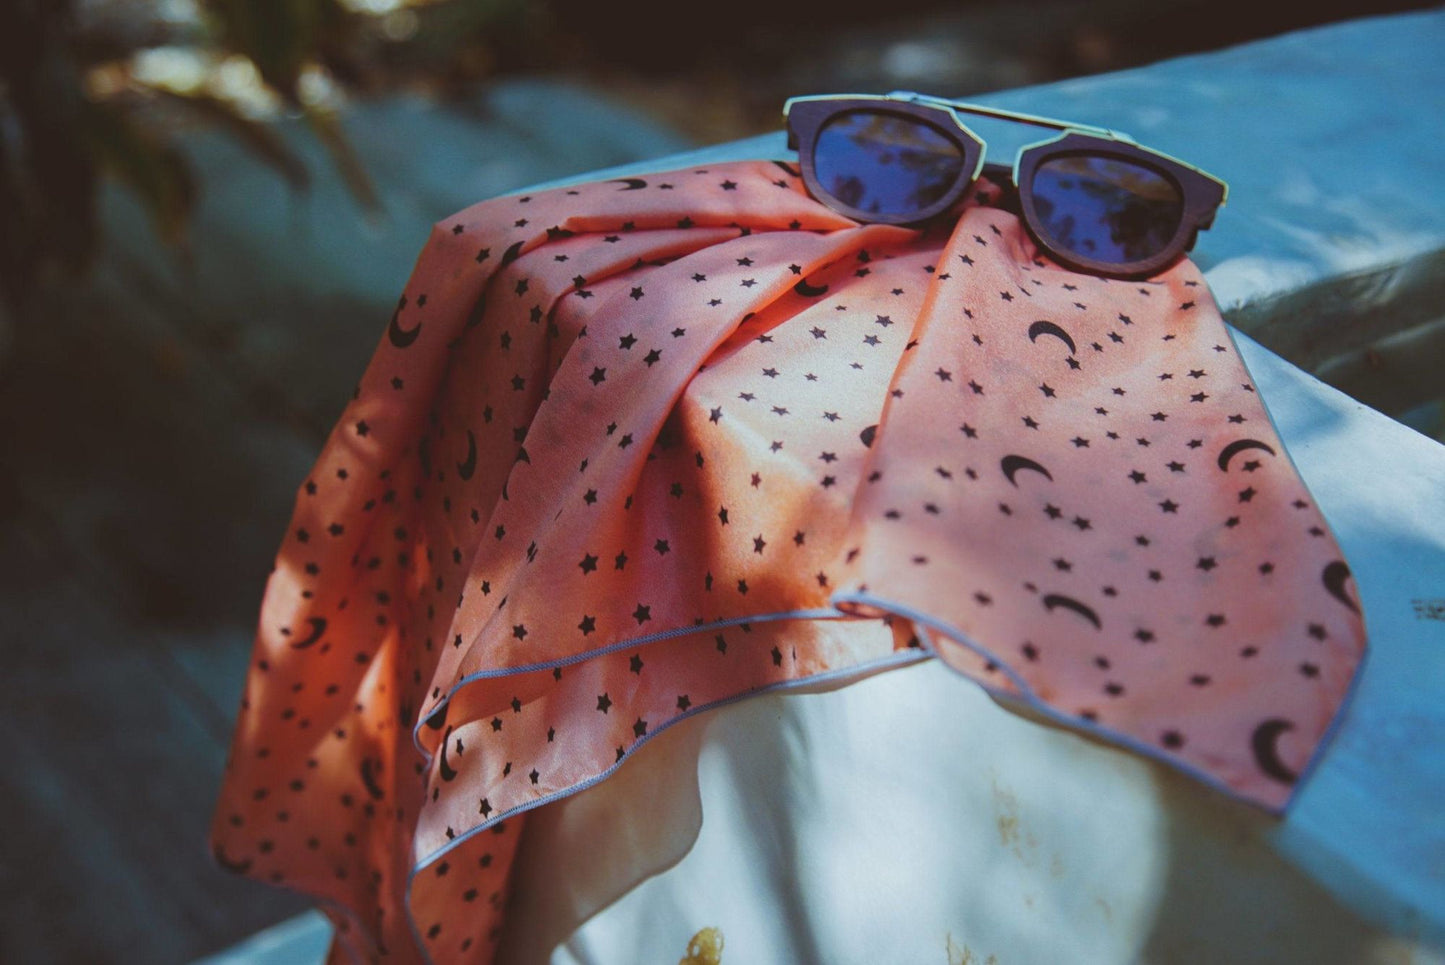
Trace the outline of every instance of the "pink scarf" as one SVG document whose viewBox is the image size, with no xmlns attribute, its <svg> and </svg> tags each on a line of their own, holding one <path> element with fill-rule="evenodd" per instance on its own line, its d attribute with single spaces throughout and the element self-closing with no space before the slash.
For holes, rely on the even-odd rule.
<svg viewBox="0 0 1445 965">
<path fill-rule="evenodd" d="M 400 961 L 489 961 L 501 924 L 509 871 L 525 811 L 602 778 L 668 723 L 746 694 L 826 675 L 855 675 L 935 654 L 1003 701 L 1170 763 L 1206 783 L 1269 809 L 1282 809 L 1331 728 L 1364 650 L 1365 630 L 1340 551 L 1274 431 L 1197 269 L 1187 261 L 1146 282 L 1113 281 L 1062 270 L 1042 260 L 1021 224 L 980 190 L 947 235 L 853 223 L 811 199 L 789 165 L 755 160 L 486 201 L 438 224 L 351 402 L 304 485 L 269 583 L 212 844 L 226 867 L 319 897 L 337 924 L 337 949 Z"/>
</svg>

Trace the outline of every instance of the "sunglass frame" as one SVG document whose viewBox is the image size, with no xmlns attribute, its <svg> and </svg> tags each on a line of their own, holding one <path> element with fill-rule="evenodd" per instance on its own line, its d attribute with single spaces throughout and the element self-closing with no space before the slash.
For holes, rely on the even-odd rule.
<svg viewBox="0 0 1445 965">
<path fill-rule="evenodd" d="M 954 207 L 982 172 L 987 152 L 986 142 L 957 116 L 959 111 L 1058 130 L 1057 136 L 1023 146 L 1014 161 L 1013 174 L 1024 225 L 1038 247 L 1054 261 L 1071 269 L 1108 277 L 1141 278 L 1156 274 L 1193 248 L 1198 232 L 1208 228 L 1228 195 L 1225 182 L 1184 161 L 1137 144 L 1127 135 L 1108 129 L 907 92 L 885 95 L 818 95 L 790 98 L 784 106 L 790 148 L 796 148 L 803 180 L 813 196 L 844 215 L 861 222 L 912 225 L 924 224 Z M 1146 167 L 1172 183 L 1181 195 L 1181 212 L 1178 225 L 1166 246 L 1149 258 L 1123 263 L 1092 259 L 1061 248 L 1048 239 L 1034 202 L 1032 183 L 1039 166 L 1050 159 L 1078 155 L 1115 159 Z M 964 160 L 959 175 L 943 196 L 932 204 L 906 216 L 881 216 L 846 205 L 823 188 L 816 174 L 815 155 L 818 137 L 828 121 L 842 113 L 866 110 L 911 118 L 936 129 L 957 146 Z"/>
</svg>

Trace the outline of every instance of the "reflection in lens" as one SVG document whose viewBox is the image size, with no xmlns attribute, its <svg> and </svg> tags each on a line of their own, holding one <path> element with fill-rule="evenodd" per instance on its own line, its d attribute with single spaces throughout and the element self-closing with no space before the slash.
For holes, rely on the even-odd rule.
<svg viewBox="0 0 1445 965">
<path fill-rule="evenodd" d="M 1033 206 L 1040 222 L 1035 228 L 1058 250 L 1098 261 L 1125 264 L 1142 261 L 1163 251 L 1176 232 L 1182 218 L 1183 200 L 1177 185 L 1150 167 L 1130 161 L 1084 155 L 1071 155 L 1049 159 L 1038 166 L 1032 182 Z"/>
<path fill-rule="evenodd" d="M 954 185 L 965 162 L 960 147 L 939 129 L 923 121 L 900 115 L 863 111 L 844 113 L 829 121 L 819 133 L 814 155 L 814 171 L 821 187 L 844 205 L 882 217 L 910 217 L 938 201 Z"/>
</svg>

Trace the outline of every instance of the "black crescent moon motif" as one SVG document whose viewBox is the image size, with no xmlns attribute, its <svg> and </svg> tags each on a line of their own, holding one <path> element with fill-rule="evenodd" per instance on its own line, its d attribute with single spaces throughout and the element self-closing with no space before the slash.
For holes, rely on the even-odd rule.
<svg viewBox="0 0 1445 965">
<path fill-rule="evenodd" d="M 794 178 L 800 178 L 801 175 L 798 169 L 786 162 L 774 160 L 774 164 Z"/>
<path fill-rule="evenodd" d="M 416 341 L 423 324 L 419 322 L 412 328 L 407 330 L 401 326 L 399 319 L 402 310 L 405 305 L 404 297 L 392 316 L 388 329 L 388 337 L 392 345 L 398 348 L 406 348 Z"/>
<path fill-rule="evenodd" d="M 874 424 L 867 427 L 860 433 L 860 439 L 865 446 L 871 448 L 876 436 L 878 425 Z"/>
<path fill-rule="evenodd" d="M 802 297 L 815 298 L 827 293 L 828 289 L 828 285 L 815 286 L 808 283 L 806 279 L 801 279 L 794 287 L 794 291 Z"/>
<path fill-rule="evenodd" d="M 615 183 L 621 183 L 627 185 L 619 190 L 626 191 L 639 190 L 647 187 L 647 181 L 640 178 L 624 178 L 622 179 L 613 179 Z"/>
<path fill-rule="evenodd" d="M 459 775 L 449 764 L 447 760 L 447 750 L 453 728 L 448 726 L 440 746 L 439 765 L 439 772 L 443 781 L 449 782 L 454 780 Z"/>
<path fill-rule="evenodd" d="M 1276 454 L 1275 450 L 1265 443 L 1255 439 L 1243 438 L 1231 443 L 1222 449 L 1218 457 L 1218 465 L 1221 470 L 1228 471 L 1228 465 L 1233 456 L 1242 451 L 1249 449 L 1260 449 L 1272 455 Z"/>
<path fill-rule="evenodd" d="M 228 871 L 239 874 L 246 874 L 252 866 L 252 861 L 248 859 L 238 861 L 230 859 L 225 855 L 221 845 L 217 844 L 213 848 L 213 855 L 216 862 Z"/>
<path fill-rule="evenodd" d="M 1356 614 L 1360 612 L 1358 606 L 1351 598 L 1346 589 L 1345 583 L 1352 575 L 1350 569 L 1344 561 L 1336 560 L 1326 565 L 1322 573 L 1322 582 L 1329 593 Z"/>
<path fill-rule="evenodd" d="M 303 649 L 311 647 L 320 640 L 327 628 L 327 619 L 320 617 L 313 617 L 308 620 L 311 627 L 311 632 L 305 639 L 292 643 L 292 649 Z"/>
<path fill-rule="evenodd" d="M 367 791 L 373 799 L 380 800 L 385 796 L 383 789 L 377 784 L 376 779 L 375 768 L 380 767 L 380 762 L 368 757 L 362 760 L 360 767 L 360 776 Z"/>
<path fill-rule="evenodd" d="M 449 707 L 449 702 L 442 704 L 432 711 L 425 720 L 425 724 L 429 729 L 438 730 L 442 728 L 446 723 Z"/>
<path fill-rule="evenodd" d="M 1094 625 L 1096 629 L 1102 629 L 1101 621 L 1096 612 L 1088 606 L 1073 598 L 1060 594 L 1047 594 L 1042 600 L 1044 607 L 1051 612 L 1059 606 L 1073 611 Z"/>
<path fill-rule="evenodd" d="M 1012 454 L 1004 457 L 1001 461 L 1001 468 L 1008 481 L 1017 488 L 1018 484 L 1015 479 L 1016 472 L 1026 469 L 1039 473 L 1052 482 L 1052 477 L 1046 468 L 1037 462 L 1021 455 Z"/>
<path fill-rule="evenodd" d="M 1040 335 L 1052 335 L 1064 343 L 1068 348 L 1071 355 L 1076 353 L 1076 346 L 1074 341 L 1067 331 L 1055 323 L 1045 320 L 1039 320 L 1031 324 L 1028 330 L 1028 336 L 1031 342 L 1035 342 Z"/>
<path fill-rule="evenodd" d="M 1294 729 L 1294 723 L 1282 718 L 1270 718 L 1260 723 L 1253 732 L 1251 739 L 1252 750 L 1260 770 L 1268 776 L 1282 783 L 1292 785 L 1298 780 L 1298 774 L 1279 760 L 1277 742 L 1282 733 Z"/>
<path fill-rule="evenodd" d="M 517 241 L 506 249 L 499 264 L 505 266 L 516 260 L 520 256 L 524 241 Z"/>
<path fill-rule="evenodd" d="M 456 467 L 459 477 L 463 480 L 469 480 L 474 473 L 477 461 L 477 451 L 475 438 L 473 432 L 467 429 L 468 449 L 467 455 L 464 461 L 457 463 Z"/>
</svg>

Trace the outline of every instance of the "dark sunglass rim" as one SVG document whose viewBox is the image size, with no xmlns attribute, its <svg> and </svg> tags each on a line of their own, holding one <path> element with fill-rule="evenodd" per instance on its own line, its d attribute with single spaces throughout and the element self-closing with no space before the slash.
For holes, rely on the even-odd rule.
<svg viewBox="0 0 1445 965">
<path fill-rule="evenodd" d="M 1110 277 L 1137 278 L 1155 274 L 1191 249 L 1199 230 L 1209 227 L 1228 190 L 1223 182 L 1176 159 L 1107 132 L 1093 133 L 1058 122 L 1063 133 L 1054 138 L 1023 147 L 1012 167 L 1025 227 L 1044 253 L 1063 266 Z M 797 149 L 805 183 L 813 194 L 841 213 L 865 223 L 921 224 L 953 207 L 984 168 L 984 142 L 960 120 L 954 110 L 969 111 L 969 104 L 950 105 L 865 95 L 832 98 L 798 99 L 789 103 L 787 118 L 790 147 Z M 1131 263 L 1104 262 L 1077 256 L 1060 249 L 1041 236 L 1032 196 L 1032 179 L 1039 164 L 1062 153 L 1085 154 L 1139 163 L 1166 176 L 1178 187 L 1184 200 L 1179 223 L 1167 246 L 1156 256 Z M 972 177 L 961 177 L 940 200 L 909 219 L 883 218 L 849 207 L 821 188 L 813 164 L 818 132 L 836 114 L 861 111 L 899 114 L 924 121 L 957 141 L 965 152 L 965 174 L 972 169 Z M 993 110 L 982 110 L 983 115 L 995 116 Z"/>
<path fill-rule="evenodd" d="M 1080 132 L 1067 132 L 1057 138 L 1025 147 L 1019 154 L 1014 171 L 1024 226 L 1034 240 L 1053 260 L 1066 267 L 1110 277 L 1137 278 L 1152 275 L 1177 260 L 1191 248 L 1198 231 L 1207 226 L 1223 199 L 1223 184 L 1174 159 L 1133 143 Z M 1180 216 L 1169 241 L 1155 256 L 1130 262 L 1100 261 L 1068 251 L 1047 237 L 1034 203 L 1033 180 L 1040 164 L 1062 156 L 1087 156 L 1116 159 L 1140 165 L 1165 177 L 1178 189 L 1181 199 Z"/>
<path fill-rule="evenodd" d="M 951 113 L 929 105 L 895 101 L 883 101 L 864 97 L 800 102 L 793 105 L 787 117 L 790 146 L 797 148 L 804 182 L 815 197 L 826 200 L 830 207 L 860 222 L 902 225 L 920 224 L 932 219 L 953 206 L 977 177 L 982 165 L 984 147 L 982 141 L 970 131 L 961 127 Z M 849 206 L 833 195 L 821 184 L 816 171 L 816 148 L 819 135 L 833 118 L 851 113 L 869 113 L 898 116 L 920 122 L 937 131 L 958 147 L 962 160 L 959 176 L 934 203 L 906 216 L 881 216 Z"/>
</svg>

